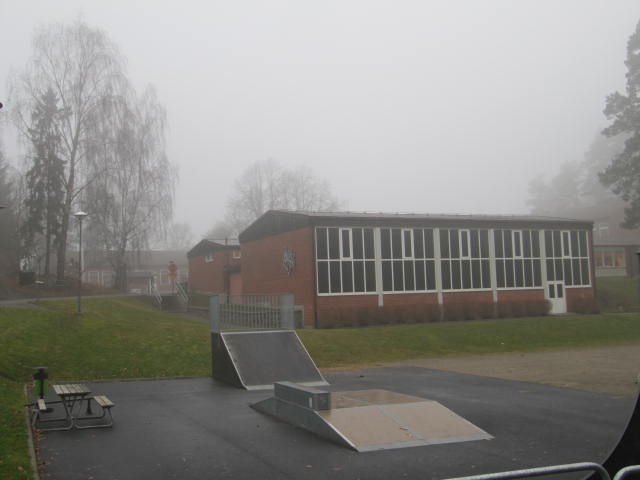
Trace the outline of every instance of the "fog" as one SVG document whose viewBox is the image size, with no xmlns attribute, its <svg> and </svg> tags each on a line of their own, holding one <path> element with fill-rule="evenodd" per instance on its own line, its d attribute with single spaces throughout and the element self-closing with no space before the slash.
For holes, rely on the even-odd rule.
<svg viewBox="0 0 640 480">
<path fill-rule="evenodd" d="M 311 1 L 169 2 L 127 0 L 102 2 L 6 0 L 0 8 L 1 98 L 5 118 L 12 108 L 5 81 L 11 69 L 22 69 L 28 57 L 34 27 L 53 21 L 69 22 L 79 15 L 90 25 L 105 30 L 126 57 L 129 77 L 140 90 L 149 82 L 155 86 L 169 116 L 168 153 L 181 175 L 176 192 L 175 221 L 187 223 L 201 236 L 221 218 L 235 178 L 253 162 L 273 158 L 286 166 L 309 165 L 319 177 L 327 178 L 349 210 L 434 213 L 525 213 L 528 180 L 540 174 L 555 174 L 563 161 L 580 160 L 596 133 L 607 123 L 602 113 L 606 94 L 624 89 L 626 43 L 640 17 L 640 3 L 636 0 L 596 1 Z M 5 153 L 16 163 L 20 154 L 8 127 L 3 128 Z"/>
</svg>

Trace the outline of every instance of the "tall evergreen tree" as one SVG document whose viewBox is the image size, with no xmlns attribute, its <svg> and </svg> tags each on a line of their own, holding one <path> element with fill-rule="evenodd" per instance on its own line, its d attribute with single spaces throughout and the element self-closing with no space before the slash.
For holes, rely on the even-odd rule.
<svg viewBox="0 0 640 480">
<path fill-rule="evenodd" d="M 60 137 L 56 127 L 63 117 L 63 112 L 58 106 L 58 98 L 52 88 L 48 88 L 40 97 L 32 113 L 31 128 L 28 129 L 33 152 L 32 163 L 26 174 L 27 196 L 25 203 L 27 208 L 27 216 L 24 226 L 23 237 L 27 251 L 33 251 L 41 236 L 44 249 L 44 276 L 50 276 L 50 262 L 52 247 L 59 242 L 60 233 L 64 208 L 64 196 L 65 162 L 59 157 Z"/>
<path fill-rule="evenodd" d="M 6 275 L 18 269 L 18 249 L 17 240 L 14 190 L 8 164 L 5 160 L 2 149 L 0 149 L 0 206 L 5 207 L 0 210 L 0 275 Z"/>
<path fill-rule="evenodd" d="M 635 228 L 640 227 L 640 21 L 634 33 L 630 37 L 627 44 L 627 58 L 625 63 L 627 67 L 626 80 L 626 95 L 616 92 L 609 95 L 606 100 L 605 114 L 612 124 L 602 131 L 606 136 L 611 137 L 623 134 L 627 135 L 623 151 L 614 157 L 611 163 L 600 175 L 602 183 L 623 199 L 627 204 L 625 211 L 625 220 L 621 226 L 628 228 Z"/>
</svg>

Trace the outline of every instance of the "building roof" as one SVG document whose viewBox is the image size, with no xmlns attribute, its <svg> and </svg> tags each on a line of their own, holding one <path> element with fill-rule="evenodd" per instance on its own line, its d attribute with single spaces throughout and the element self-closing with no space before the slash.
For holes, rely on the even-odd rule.
<svg viewBox="0 0 640 480">
<path fill-rule="evenodd" d="M 217 239 L 205 238 L 196 244 L 192 249 L 187 252 L 187 258 L 191 258 L 201 256 L 221 250 L 228 249 L 237 249 L 239 245 L 238 239 Z"/>
<path fill-rule="evenodd" d="M 301 228 L 312 226 L 385 226 L 392 227 L 445 226 L 468 227 L 530 228 L 534 225 L 539 226 L 547 226 L 555 228 L 585 228 L 592 230 L 593 222 L 585 220 L 529 215 L 481 215 L 447 214 L 403 213 L 368 212 L 324 212 L 281 210 L 271 210 L 266 212 L 241 233 L 239 237 L 240 243 L 247 242 Z"/>
</svg>

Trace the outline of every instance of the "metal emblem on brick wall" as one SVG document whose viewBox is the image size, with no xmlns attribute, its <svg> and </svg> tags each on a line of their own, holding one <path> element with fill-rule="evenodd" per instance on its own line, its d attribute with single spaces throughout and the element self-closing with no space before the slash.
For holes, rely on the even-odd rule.
<svg viewBox="0 0 640 480">
<path fill-rule="evenodd" d="M 291 275 L 295 267 L 296 260 L 295 253 L 292 249 L 288 248 L 284 250 L 282 260 L 283 267 L 287 274 Z"/>
</svg>

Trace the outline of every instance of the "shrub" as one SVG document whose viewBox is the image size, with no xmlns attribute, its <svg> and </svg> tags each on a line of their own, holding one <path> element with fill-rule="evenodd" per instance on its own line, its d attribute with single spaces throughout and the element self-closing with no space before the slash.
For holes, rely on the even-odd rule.
<svg viewBox="0 0 640 480">
<path fill-rule="evenodd" d="M 591 298 L 580 297 L 575 299 L 571 302 L 571 308 L 572 312 L 586 314 L 596 313 L 597 309 L 594 300 Z"/>
<path fill-rule="evenodd" d="M 497 316 L 500 318 L 508 318 L 513 316 L 512 303 L 512 302 L 503 301 L 497 303 L 496 310 Z"/>
<path fill-rule="evenodd" d="M 459 321 L 465 319 L 465 308 L 464 304 L 456 303 L 451 303 L 443 305 L 443 321 Z"/>
<path fill-rule="evenodd" d="M 494 318 L 496 314 L 494 304 L 489 302 L 479 302 L 476 306 L 477 318 L 482 319 L 487 319 Z"/>
</svg>

